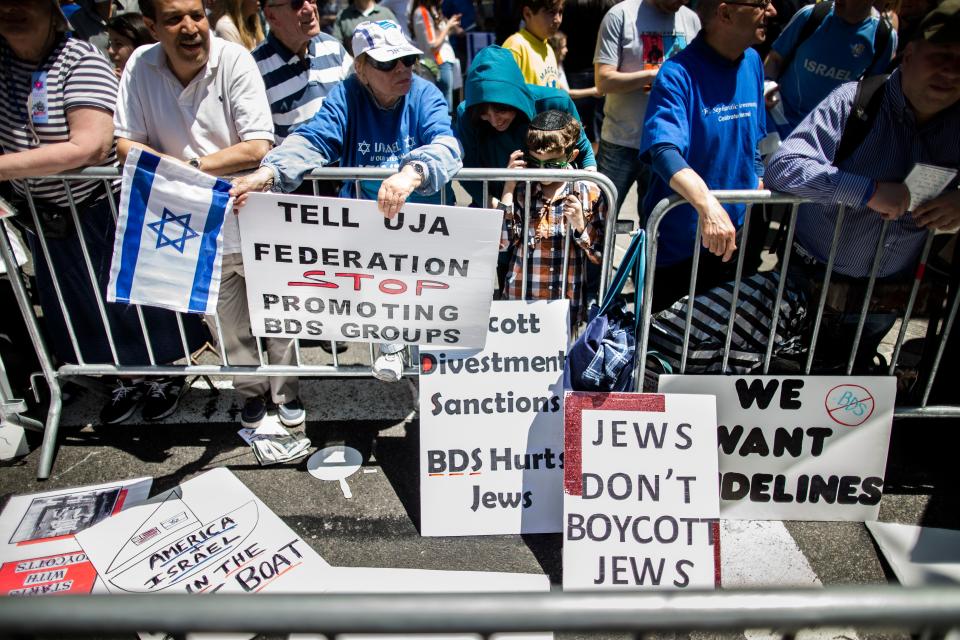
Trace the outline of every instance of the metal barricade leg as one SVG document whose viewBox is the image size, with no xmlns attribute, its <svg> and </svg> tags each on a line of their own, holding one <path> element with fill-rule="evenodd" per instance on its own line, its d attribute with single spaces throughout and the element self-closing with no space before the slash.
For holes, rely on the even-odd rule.
<svg viewBox="0 0 960 640">
<path fill-rule="evenodd" d="M 41 366 L 42 372 L 50 392 L 50 402 L 44 428 L 43 440 L 37 474 L 37 479 L 46 480 L 50 474 L 56 449 L 56 442 L 62 406 L 62 395 L 54 365 L 41 335 L 38 324 L 33 314 L 32 306 L 19 275 L 19 271 L 7 235 L 7 227 L 3 222 L 3 228 L 0 232 L 0 253 L 10 278 L 11 286 Z"/>
</svg>

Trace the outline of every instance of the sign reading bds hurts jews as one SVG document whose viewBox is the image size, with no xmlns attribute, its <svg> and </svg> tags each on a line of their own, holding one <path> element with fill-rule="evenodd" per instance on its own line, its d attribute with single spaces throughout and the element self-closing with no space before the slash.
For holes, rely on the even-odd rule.
<svg viewBox="0 0 960 640">
<path fill-rule="evenodd" d="M 725 519 L 769 520 L 868 521 L 878 519 L 896 392 L 895 377 L 760 376 L 662 375 L 659 382 L 660 392 L 713 394 L 717 399 L 721 516 Z"/>
<path fill-rule="evenodd" d="M 251 193 L 239 216 L 243 259 L 252 331 L 255 336 L 384 342 L 474 348 L 484 346 L 502 223 L 501 211 L 408 203 L 395 218 L 387 220 L 372 201 L 262 193 Z"/>
<path fill-rule="evenodd" d="M 420 473 L 421 533 L 427 536 L 560 532 L 562 523 L 563 417 L 563 372 L 569 322 L 568 300 L 550 301 L 500 301 L 492 303 L 486 347 L 482 350 L 421 348 L 420 403 Z"/>
</svg>

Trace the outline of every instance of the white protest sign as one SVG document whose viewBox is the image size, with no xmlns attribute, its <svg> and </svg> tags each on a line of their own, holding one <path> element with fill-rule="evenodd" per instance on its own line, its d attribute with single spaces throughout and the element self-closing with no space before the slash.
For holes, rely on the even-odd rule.
<svg viewBox="0 0 960 640">
<path fill-rule="evenodd" d="M 564 590 L 661 589 L 712 588 L 718 582 L 718 555 L 715 543 L 719 513 L 714 399 L 710 396 L 567 392 L 565 399 L 565 437 L 563 583 Z"/>
<path fill-rule="evenodd" d="M 562 383 L 569 322 L 568 300 L 530 302 L 504 301 L 492 303 L 487 342 L 484 350 L 421 350 L 420 401 L 420 474 L 421 532 L 424 536 L 535 533 L 561 531 L 563 442 Z"/>
<path fill-rule="evenodd" d="M 259 193 L 252 193 L 239 215 L 243 258 L 252 331 L 255 336 L 383 342 L 479 348 L 483 346 L 502 223 L 501 211 L 408 203 L 394 219 L 386 219 L 373 201 Z"/>
<path fill-rule="evenodd" d="M 69 488 L 34 494 L 14 496 L 9 500 L 0 517 L 0 595 L 23 595 L 84 594 L 103 590 L 102 584 L 98 585 L 96 571 L 74 537 L 84 529 L 145 500 L 152 484 L 152 478 L 143 477 L 104 484 Z"/>
<path fill-rule="evenodd" d="M 718 434 L 721 480 L 721 516 L 726 519 L 767 520 L 876 520 L 879 510 L 896 393 L 894 377 L 764 376 L 660 376 L 660 392 L 713 394 L 717 397 Z"/>
<path fill-rule="evenodd" d="M 323 591 L 323 572 L 330 566 L 226 468 L 216 468 L 78 534 L 77 540 L 112 593 L 226 593 Z"/>
<path fill-rule="evenodd" d="M 938 585 L 953 583 L 960 583 L 960 531 L 896 523 L 866 522 L 866 526 L 869 530 L 900 583 L 905 586 Z"/>
</svg>

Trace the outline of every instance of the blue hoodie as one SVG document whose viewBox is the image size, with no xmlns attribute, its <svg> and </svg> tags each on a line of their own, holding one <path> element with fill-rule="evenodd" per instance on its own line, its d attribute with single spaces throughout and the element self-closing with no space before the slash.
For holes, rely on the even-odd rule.
<svg viewBox="0 0 960 640">
<path fill-rule="evenodd" d="M 464 150 L 464 166 L 474 168 L 506 168 L 511 153 L 524 148 L 529 123 L 538 113 L 548 110 L 560 110 L 570 114 L 579 121 L 580 117 L 572 100 L 564 90 L 525 83 L 521 72 L 511 52 L 498 46 L 487 46 L 478 53 L 469 70 L 465 85 L 465 100 L 457 108 L 456 131 Z M 471 112 L 472 107 L 484 103 L 495 103 L 516 108 L 518 113 L 511 125 L 500 133 L 487 123 L 480 121 L 474 124 Z M 597 166 L 592 147 L 583 130 L 577 144 L 580 165 L 584 168 Z M 482 197 L 482 183 L 470 181 L 461 183 L 477 203 Z M 490 194 L 498 197 L 502 190 L 502 183 L 491 183 Z"/>
<path fill-rule="evenodd" d="M 424 181 L 409 201 L 440 203 L 439 191 L 461 167 L 461 148 L 451 129 L 445 99 L 434 85 L 416 76 L 408 93 L 389 109 L 381 108 L 355 75 L 350 75 L 329 94 L 314 117 L 298 128 L 264 158 L 261 164 L 274 170 L 277 187 L 286 193 L 299 186 L 305 174 L 316 168 L 338 161 L 342 167 L 382 167 L 398 169 L 413 161 L 421 162 L 427 167 Z M 361 181 L 361 194 L 354 194 L 354 180 L 347 180 L 343 186 L 340 196 L 376 199 L 381 181 Z"/>
</svg>

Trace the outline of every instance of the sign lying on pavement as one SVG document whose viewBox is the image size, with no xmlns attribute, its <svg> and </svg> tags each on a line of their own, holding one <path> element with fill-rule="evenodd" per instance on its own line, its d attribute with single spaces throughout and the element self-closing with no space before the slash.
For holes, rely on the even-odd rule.
<svg viewBox="0 0 960 640">
<path fill-rule="evenodd" d="M 565 438 L 563 584 L 564 590 L 712 588 L 718 581 L 719 554 L 716 537 L 719 512 L 714 398 L 698 395 L 567 392 L 565 399 Z"/>
<path fill-rule="evenodd" d="M 420 401 L 420 472 L 421 534 L 428 536 L 536 533 L 561 531 L 563 444 L 562 383 L 570 305 L 567 300 L 530 302 L 503 301 L 492 303 L 487 342 L 484 350 L 421 350 Z"/>
<path fill-rule="evenodd" d="M 383 342 L 479 348 L 484 345 L 502 222 L 500 211 L 408 203 L 394 219 L 386 219 L 372 201 L 260 193 L 251 193 L 239 217 L 250 318 L 254 336 Z"/>
<path fill-rule="evenodd" d="M 125 511 L 77 535 L 77 540 L 94 565 L 111 593 L 191 593 L 283 591 L 318 591 L 317 584 L 322 584 L 321 573 L 330 566 L 227 469 L 219 468 L 203 474 L 138 506 Z"/>
<path fill-rule="evenodd" d="M 896 391 L 894 377 L 758 376 L 685 376 L 661 375 L 659 391 L 674 393 L 699 393 L 716 395 L 721 479 L 721 516 L 725 519 L 767 520 L 875 520 L 879 513 Z"/>
<path fill-rule="evenodd" d="M 75 535 L 87 528 L 146 499 L 153 479 L 146 477 L 129 480 L 11 497 L 0 517 L 0 595 L 48 595 L 68 593 L 91 593 L 96 583 L 96 571 L 75 539 Z"/>
</svg>

